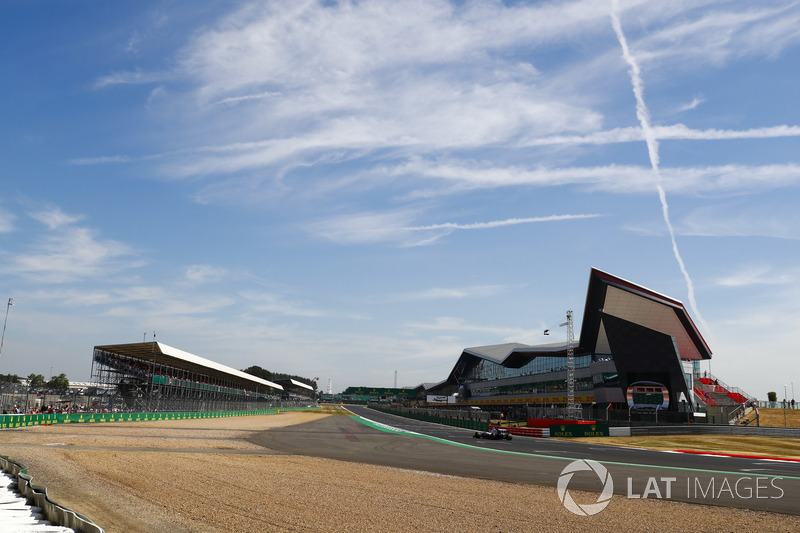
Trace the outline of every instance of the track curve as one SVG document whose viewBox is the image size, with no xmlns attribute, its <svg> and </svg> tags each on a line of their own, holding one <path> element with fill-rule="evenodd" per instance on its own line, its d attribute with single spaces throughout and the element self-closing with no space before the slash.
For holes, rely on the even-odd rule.
<svg viewBox="0 0 800 533">
<path fill-rule="evenodd" d="M 423 422 L 378 412 L 361 406 L 348 406 L 354 416 L 330 416 L 310 423 L 273 429 L 253 435 L 249 441 L 275 451 L 483 479 L 555 487 L 564 468 L 574 460 L 590 460 L 602 463 L 614 479 L 614 493 L 632 497 L 646 497 L 800 515 L 800 467 L 798 463 L 732 457 L 700 456 L 546 439 L 519 437 L 509 441 L 489 441 L 473 438 L 474 431 Z M 592 473 L 578 472 L 569 482 L 569 488 L 597 492 L 603 488 L 600 480 Z M 397 428 L 400 432 L 382 430 L 371 422 Z"/>
</svg>

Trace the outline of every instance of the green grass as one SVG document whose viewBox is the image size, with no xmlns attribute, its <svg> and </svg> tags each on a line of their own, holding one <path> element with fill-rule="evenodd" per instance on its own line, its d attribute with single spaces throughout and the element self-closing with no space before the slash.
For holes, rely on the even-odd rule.
<svg viewBox="0 0 800 533">
<path fill-rule="evenodd" d="M 761 408 L 759 408 L 759 426 L 782 427 L 800 427 L 800 409 Z M 748 418 L 754 420 L 755 416 L 753 412 Z M 755 426 L 755 420 L 748 425 Z"/>
</svg>

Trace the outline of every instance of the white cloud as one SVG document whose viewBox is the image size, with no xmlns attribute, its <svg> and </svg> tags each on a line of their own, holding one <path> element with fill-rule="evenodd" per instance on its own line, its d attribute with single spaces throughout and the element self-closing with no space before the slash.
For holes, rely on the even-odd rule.
<svg viewBox="0 0 800 533">
<path fill-rule="evenodd" d="M 120 71 L 100 77 L 94 82 L 94 89 L 101 89 L 112 86 L 119 85 L 132 85 L 157 83 L 166 79 L 170 76 L 164 73 L 136 71 Z"/>
<path fill-rule="evenodd" d="M 69 159 L 69 164 L 80 166 L 87 165 L 99 165 L 103 164 L 126 163 L 131 162 L 133 158 L 123 155 L 116 155 L 114 156 L 105 156 L 81 158 Z"/>
<path fill-rule="evenodd" d="M 449 231 L 427 232 L 423 236 L 417 235 L 410 236 L 408 230 L 404 229 L 409 226 L 416 216 L 413 211 L 388 211 L 384 212 L 365 212 L 338 216 L 308 224 L 305 228 L 313 234 L 331 241 L 341 244 L 367 244 L 385 242 L 393 242 L 403 244 L 421 243 L 446 235 Z"/>
<path fill-rule="evenodd" d="M 431 244 L 457 230 L 469 230 L 492 229 L 522 224 L 579 220 L 601 216 L 596 214 L 582 214 L 552 215 L 540 217 L 516 218 L 488 222 L 460 223 L 447 222 L 428 225 L 414 225 L 410 223 L 417 216 L 411 211 L 370 212 L 344 215 L 306 225 L 306 229 L 312 233 L 329 240 L 343 244 L 365 244 L 385 242 L 391 242 L 406 246 L 418 246 Z"/>
<path fill-rule="evenodd" d="M 800 136 L 800 126 L 781 125 L 768 127 L 753 128 L 744 130 L 714 129 L 697 130 L 679 123 L 672 125 L 652 126 L 652 131 L 657 140 L 704 140 L 709 141 L 747 139 L 764 139 Z M 637 142 L 644 142 L 644 136 L 640 127 L 624 127 L 590 133 L 585 135 L 551 136 L 524 139 L 518 144 L 525 146 L 578 145 L 598 145 Z"/>
<path fill-rule="evenodd" d="M 86 228 L 69 228 L 54 235 L 45 236 L 27 252 L 16 253 L 4 270 L 20 275 L 51 283 L 59 283 L 103 275 L 109 272 L 133 265 L 130 261 L 123 263 L 122 259 L 130 256 L 133 252 L 127 245 L 111 240 L 98 240 L 95 235 L 96 231 Z"/>
<path fill-rule="evenodd" d="M 541 217 L 518 218 L 514 218 L 496 221 L 469 223 L 465 224 L 448 222 L 423 226 L 415 226 L 404 228 L 410 231 L 441 230 L 439 229 L 454 230 L 493 229 L 496 228 L 522 224 L 571 220 L 576 220 L 590 218 L 595 218 L 601 216 L 597 214 L 572 214 L 570 215 L 553 215 Z"/>
<path fill-rule="evenodd" d="M 768 265 L 754 265 L 741 268 L 739 270 L 728 275 L 717 279 L 715 284 L 726 287 L 747 287 L 755 285 L 781 285 L 793 283 L 795 280 L 795 276 L 788 274 L 780 274 L 774 273 L 772 268 Z"/>
<path fill-rule="evenodd" d="M 490 326 L 474 324 L 468 322 L 461 318 L 455 317 L 438 317 L 433 320 L 426 322 L 414 322 L 407 324 L 407 327 L 419 330 L 436 330 L 465 332 L 476 332 L 507 341 L 516 340 L 529 334 L 529 332 L 523 329 L 504 326 Z"/>
<path fill-rule="evenodd" d="M 97 231 L 90 228 L 74 225 L 84 217 L 64 214 L 59 207 L 51 207 L 47 209 L 30 213 L 31 217 L 45 225 L 48 231 L 26 247 L 8 255 L 8 258 L 0 268 L 2 272 L 18 275 L 42 282 L 59 283 L 101 277 L 109 273 L 140 265 L 141 261 L 133 258 L 133 251 L 129 246 L 114 240 L 97 238 Z"/>
<path fill-rule="evenodd" d="M 141 39 L 137 31 L 133 31 L 130 36 L 125 47 L 125 51 L 129 54 L 133 55 L 137 55 L 139 52 L 139 48 Z"/>
<path fill-rule="evenodd" d="M 12 214 L 6 211 L 0 210 L 0 233 L 7 233 L 12 231 L 15 229 L 14 225 L 14 221 L 16 217 Z"/>
<path fill-rule="evenodd" d="M 655 179 L 649 166 L 613 165 L 594 167 L 529 168 L 524 166 L 500 167 L 489 162 L 458 160 L 441 160 L 431 161 L 417 158 L 408 163 L 382 169 L 389 176 L 418 176 L 442 181 L 447 187 L 433 194 L 429 188 L 421 195 L 447 194 L 468 190 L 490 189 L 514 186 L 550 187 L 568 185 L 582 185 L 591 189 L 626 194 L 651 193 L 655 188 Z M 760 192 L 788 187 L 796 187 L 800 178 L 800 165 L 791 163 L 758 166 L 744 165 L 729 165 L 698 167 L 661 167 L 660 171 L 664 189 L 670 193 L 693 195 L 708 193 L 726 194 L 748 192 Z"/>
<path fill-rule="evenodd" d="M 84 217 L 80 216 L 69 215 L 65 213 L 59 208 L 54 206 L 51 206 L 46 209 L 37 211 L 30 212 L 28 216 L 46 225 L 51 230 L 55 230 L 65 226 L 71 225 L 81 220 Z"/>
<path fill-rule="evenodd" d="M 800 239 L 800 215 L 793 205 L 786 206 L 776 201 L 773 205 L 743 206 L 738 204 L 714 205 L 699 207 L 684 216 L 680 224 L 680 233 L 685 235 L 727 237 L 764 237 L 795 240 Z"/>
<path fill-rule="evenodd" d="M 69 163 L 75 165 L 91 165 L 125 163 L 141 160 L 193 157 L 167 167 L 173 174 L 184 176 L 230 173 L 241 170 L 275 165 L 304 153 L 331 150 L 354 150 L 352 157 L 361 157 L 364 150 L 373 150 L 385 146 L 386 139 L 379 133 L 372 137 L 361 135 L 347 139 L 343 137 L 336 139 L 332 131 L 298 138 L 288 138 L 205 146 L 147 155 L 136 158 L 125 155 L 104 156 L 70 159 Z M 783 125 L 736 130 L 724 129 L 697 129 L 679 123 L 651 127 L 657 140 L 699 140 L 714 141 L 800 137 L 800 126 Z M 548 135 L 522 138 L 514 143 L 515 148 L 566 145 L 599 145 L 640 142 L 645 139 L 640 127 L 625 127 L 576 135 Z M 419 143 L 408 137 L 398 138 L 392 146 L 410 148 L 416 147 Z M 415 162 L 423 161 L 422 157 L 412 157 L 407 164 L 398 166 L 392 171 L 402 173 L 404 169 L 413 169 Z M 213 154 L 198 160 L 198 154 Z M 445 147 L 438 142 L 436 149 Z M 420 153 L 433 150 L 423 148 Z M 340 152 L 339 159 L 345 159 Z"/>
<path fill-rule="evenodd" d="M 446 288 L 440 287 L 427 289 L 422 291 L 415 291 L 399 294 L 392 297 L 393 300 L 406 301 L 417 301 L 453 299 L 480 298 L 484 298 L 491 297 L 506 291 L 511 287 L 500 285 L 484 285 L 482 286 L 475 286 L 455 288 Z"/>
<path fill-rule="evenodd" d="M 796 30 L 800 22 L 800 14 L 791 1 L 779 5 L 723 2 L 720 6 L 707 9 L 699 2 L 676 2 L 674 6 L 661 6 L 630 10 L 623 15 L 623 25 L 631 18 L 641 17 L 640 23 L 647 19 L 651 24 L 657 16 L 660 27 L 652 27 L 631 45 L 637 57 L 646 68 L 668 65 L 672 68 L 683 69 L 688 68 L 697 69 L 708 65 L 719 66 L 744 56 L 773 58 L 787 47 L 800 42 L 800 36 Z"/>
<path fill-rule="evenodd" d="M 267 314 L 285 316 L 296 316 L 300 317 L 313 318 L 330 316 L 330 312 L 315 308 L 307 302 L 294 302 L 286 300 L 283 296 L 278 294 L 248 291 L 239 294 L 244 298 L 251 303 L 253 312 L 260 314 Z"/>
<path fill-rule="evenodd" d="M 215 103 L 215 105 L 221 105 L 225 104 L 229 105 L 254 100 L 277 97 L 281 96 L 281 93 L 275 92 L 262 92 L 260 93 L 240 96 L 234 97 L 228 97 L 221 100 Z"/>
<path fill-rule="evenodd" d="M 199 284 L 210 283 L 222 280 L 226 277 L 228 273 L 226 269 L 209 265 L 191 265 L 186 268 L 185 277 L 186 281 L 192 284 Z"/>
<path fill-rule="evenodd" d="M 683 112 L 697 108 L 701 104 L 705 102 L 705 98 L 700 96 L 698 97 L 694 97 L 691 102 L 682 105 L 678 107 L 678 112 Z"/>
<path fill-rule="evenodd" d="M 402 180 L 411 185 L 407 200 L 493 187 L 578 185 L 615 193 L 647 193 L 656 185 L 644 169 L 632 166 L 565 167 L 562 155 L 546 149 L 531 157 L 529 147 L 600 145 L 643 141 L 641 127 L 602 129 L 604 119 L 591 91 L 567 90 L 578 77 L 582 88 L 608 76 L 609 68 L 620 69 L 619 50 L 610 42 L 593 63 L 546 70 L 536 64 L 542 45 L 549 49 L 588 35 L 609 33 L 609 3 L 598 1 L 508 6 L 498 3 L 452 3 L 422 0 L 411 3 L 362 2 L 327 5 L 312 1 L 300 3 L 246 3 L 224 19 L 196 33 L 178 53 L 172 73 L 120 72 L 99 79 L 96 86 L 169 80 L 182 82 L 157 88 L 158 97 L 147 105 L 170 111 L 184 131 L 215 132 L 189 148 L 136 157 L 117 155 L 72 159 L 72 164 L 86 165 L 160 159 L 160 171 L 174 177 L 203 177 L 209 181 L 196 196 L 197 201 L 252 201 L 255 191 L 269 190 L 257 197 L 272 197 L 292 193 L 292 169 L 328 164 L 331 170 L 312 187 L 304 187 L 303 194 L 355 183 L 377 187 L 381 178 Z M 712 15 L 698 9 L 699 2 L 624 2 L 623 20 L 645 30 L 631 45 L 638 58 L 655 66 L 662 48 L 676 55 L 706 54 L 706 60 L 718 65 L 722 49 L 725 61 L 745 53 L 770 54 L 792 42 L 791 26 L 780 22 L 795 13 L 782 7 L 711 7 Z M 738 193 L 756 187 L 788 187 L 798 174 L 794 164 L 765 167 L 662 168 L 664 187 L 669 194 Z M 353 217 L 341 216 L 326 228 L 312 226 L 312 231 L 336 242 L 396 242 L 405 246 L 434 243 L 454 228 L 437 227 L 410 239 L 396 224 L 368 223 L 381 215 L 367 213 Z M 652 133 L 657 140 L 726 140 L 800 136 L 800 126 L 780 125 L 737 130 L 692 128 L 682 124 L 653 126 Z M 487 161 L 464 160 L 463 150 L 484 149 Z M 418 178 L 441 180 L 420 188 Z M 757 30 L 775 26 L 773 34 L 763 35 Z M 687 108 L 694 108 L 704 100 L 698 96 Z"/>
<path fill-rule="evenodd" d="M 321 100 L 339 106 L 363 87 L 351 82 L 370 72 L 377 79 L 393 70 L 410 72 L 421 66 L 433 66 L 440 73 L 445 66 L 486 63 L 487 54 L 518 44 L 532 45 L 556 41 L 585 32 L 598 32 L 605 29 L 599 22 L 607 20 L 607 6 L 602 2 L 575 2 L 559 6 L 548 5 L 507 7 L 499 4 L 468 3 L 457 7 L 444 1 L 420 0 L 400 3 L 364 2 L 322 6 L 320 2 L 247 4 L 212 29 L 198 35 L 181 54 L 183 69 L 202 85 L 201 93 L 207 98 L 253 94 L 253 89 L 278 84 L 305 92 L 314 87 L 337 89 L 329 92 L 313 91 Z M 401 84 L 405 80 L 394 77 Z"/>
</svg>

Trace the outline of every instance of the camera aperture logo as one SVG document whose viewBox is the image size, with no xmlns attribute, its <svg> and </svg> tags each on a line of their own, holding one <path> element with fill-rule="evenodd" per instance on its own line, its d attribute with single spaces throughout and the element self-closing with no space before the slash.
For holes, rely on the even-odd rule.
<svg viewBox="0 0 800 533">
<path fill-rule="evenodd" d="M 558 495 L 560 500 L 566 509 L 575 514 L 581 516 L 590 516 L 598 513 L 605 509 L 610 502 L 613 494 L 613 480 L 605 467 L 598 462 L 586 459 L 587 460 L 576 460 L 568 464 L 562 471 L 558 480 L 557 487 Z M 603 485 L 603 489 L 596 502 L 594 503 L 579 504 L 575 502 L 568 490 L 568 486 L 575 473 L 581 471 L 594 471 Z"/>
<path fill-rule="evenodd" d="M 710 503 L 723 500 L 782 499 L 786 493 L 780 483 L 784 478 L 777 476 L 759 476 L 741 475 L 737 477 L 723 475 L 715 476 L 713 472 L 707 472 L 694 476 L 656 477 L 640 478 L 636 484 L 631 476 L 627 477 L 627 499 L 677 499 L 691 502 Z M 612 478 L 606 467 L 599 462 L 587 459 L 571 461 L 562 471 L 557 483 L 557 494 L 564 507 L 574 514 L 581 516 L 591 516 L 599 513 L 607 507 L 613 495 L 614 487 Z M 593 472 L 599 479 L 603 486 L 602 491 L 594 503 L 577 503 L 567 488 L 578 472 Z M 594 492 L 593 487 L 586 490 Z"/>
</svg>

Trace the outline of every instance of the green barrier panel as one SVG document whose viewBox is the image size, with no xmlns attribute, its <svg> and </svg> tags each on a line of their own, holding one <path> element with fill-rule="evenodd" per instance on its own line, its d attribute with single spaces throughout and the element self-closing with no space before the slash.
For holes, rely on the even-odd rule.
<svg viewBox="0 0 800 533">
<path fill-rule="evenodd" d="M 25 415 L 21 414 L 5 415 L 0 415 L 0 429 L 7 429 L 40 425 L 76 423 L 96 423 L 150 421 L 191 419 L 202 418 L 214 418 L 271 414 L 275 414 L 281 411 L 307 410 L 315 407 L 289 407 L 285 408 L 271 408 L 248 411 L 191 412 L 98 413 L 56 413 Z"/>
<path fill-rule="evenodd" d="M 282 411 L 298 411 L 315 408 L 313 407 L 274 407 L 265 409 L 259 409 L 251 411 L 222 411 L 188 412 L 131 413 L 53 413 L 30 415 L 0 415 L 0 429 L 6 429 L 53 424 L 75 424 L 117 422 L 133 422 L 163 420 L 182 420 L 196 418 L 220 418 L 234 416 L 269 415 L 278 413 Z"/>
</svg>

